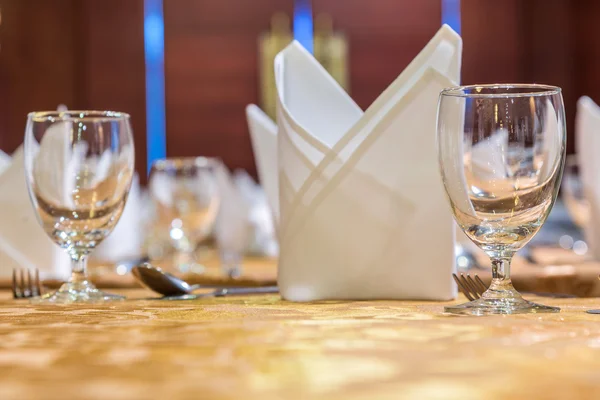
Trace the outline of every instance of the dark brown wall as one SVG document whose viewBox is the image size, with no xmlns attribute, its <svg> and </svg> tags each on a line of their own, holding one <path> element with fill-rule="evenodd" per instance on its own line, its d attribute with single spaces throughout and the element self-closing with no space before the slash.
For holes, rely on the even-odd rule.
<svg viewBox="0 0 600 400">
<path fill-rule="evenodd" d="M 169 156 L 193 156 L 197 155 L 220 156 L 230 168 L 246 168 L 253 171 L 255 167 L 248 134 L 244 108 L 247 104 L 259 102 L 258 72 L 258 37 L 263 32 L 268 31 L 273 13 L 283 11 L 291 15 L 293 0 L 254 0 L 250 1 L 228 0 L 177 0 L 164 2 L 165 34 L 165 64 L 167 131 L 167 150 Z"/>
<path fill-rule="evenodd" d="M 577 10 L 588 9 L 591 3 L 599 4 L 594 1 L 546 0 L 499 0 L 495 1 L 461 0 L 462 20 L 462 35 L 464 43 L 462 78 L 464 84 L 489 83 L 542 83 L 556 85 L 562 88 L 567 113 L 568 145 L 568 152 L 574 151 L 574 121 L 577 98 L 588 92 L 588 88 L 577 85 L 576 78 L 580 73 L 579 63 L 575 53 L 577 40 L 588 42 L 596 39 L 579 35 L 576 29 L 580 22 L 574 17 Z M 599 9 L 595 14 L 595 18 L 600 18 Z M 585 79 L 595 79 L 589 76 Z"/>
<path fill-rule="evenodd" d="M 145 98 L 143 44 L 143 0 L 0 0 L 2 19 L 0 32 L 0 149 L 11 152 L 21 143 L 26 113 L 33 110 L 52 109 L 64 102 L 71 108 L 112 108 L 131 113 L 136 134 L 138 171 L 145 172 Z M 268 29 L 271 16 L 275 11 L 293 12 L 293 0 L 165 0 L 165 56 L 168 155 L 172 156 L 203 155 L 221 156 L 230 167 L 254 168 L 244 113 L 245 104 L 259 101 L 257 36 Z M 462 0 L 462 32 L 464 43 L 462 83 L 533 82 L 555 84 L 562 87 L 567 109 L 569 133 L 572 139 L 576 99 L 585 93 L 600 102 L 600 38 L 597 32 L 600 18 L 600 0 Z M 352 95 L 363 108 L 367 107 L 410 61 L 439 27 L 441 19 L 441 0 L 313 0 L 314 13 L 330 13 L 336 27 L 349 38 L 350 84 Z"/>
<path fill-rule="evenodd" d="M 325 13 L 332 16 L 335 29 L 344 32 L 349 41 L 350 77 L 350 90 L 353 98 L 365 110 L 399 74 L 418 53 L 440 27 L 441 15 L 441 0 L 366 0 L 313 0 L 314 14 Z"/>
<path fill-rule="evenodd" d="M 145 171 L 145 93 L 143 31 L 143 0 L 0 0 L 2 19 L 0 27 L 0 148 L 10 153 L 22 143 L 27 112 L 39 110 L 52 110 L 62 103 L 73 109 L 110 109 L 131 113 L 136 145 L 136 164 L 139 171 Z"/>
<path fill-rule="evenodd" d="M 75 104 L 77 79 L 76 64 L 77 53 L 73 23 L 79 15 L 71 0 L 44 1 L 28 0 L 1 0 L 0 5 L 2 16 L 2 23 L 0 27 L 0 96 L 1 100 L 0 115 L 0 146 L 3 150 L 11 152 L 22 143 L 27 113 L 36 110 L 55 109 L 61 102 L 70 105 Z"/>
</svg>

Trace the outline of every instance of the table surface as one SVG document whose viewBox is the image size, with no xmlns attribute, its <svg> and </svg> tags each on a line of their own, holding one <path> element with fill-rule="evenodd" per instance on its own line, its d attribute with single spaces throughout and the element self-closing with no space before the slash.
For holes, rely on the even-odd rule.
<svg viewBox="0 0 600 400">
<path fill-rule="evenodd" d="M 0 399 L 62 398 L 67 399 L 309 399 L 593 399 L 600 399 L 600 316 L 583 313 L 586 309 L 600 307 L 600 299 L 536 299 L 563 308 L 560 314 L 478 317 L 442 315 L 443 303 L 395 301 L 292 303 L 281 300 L 278 295 L 243 296 L 172 302 L 142 299 L 152 295 L 144 290 L 123 290 L 132 300 L 104 305 L 40 306 L 10 299 L 7 292 L 0 292 Z"/>
</svg>

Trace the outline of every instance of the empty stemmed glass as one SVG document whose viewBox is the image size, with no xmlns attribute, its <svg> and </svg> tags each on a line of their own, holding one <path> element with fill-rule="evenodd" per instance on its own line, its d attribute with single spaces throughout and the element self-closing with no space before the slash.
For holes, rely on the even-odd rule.
<svg viewBox="0 0 600 400">
<path fill-rule="evenodd" d="M 101 241 L 113 230 L 123 211 L 130 187 L 134 170 L 134 145 L 128 114 L 106 111 L 64 111 L 60 112 L 34 112 L 29 114 L 25 134 L 24 148 L 26 181 L 30 196 L 39 221 L 49 237 L 69 254 L 72 264 L 72 273 L 68 282 L 62 285 L 58 291 L 44 295 L 35 301 L 55 303 L 96 302 L 122 299 L 122 296 L 108 294 L 99 290 L 87 279 L 86 268 L 88 256 Z"/>
<path fill-rule="evenodd" d="M 492 283 L 480 299 L 460 305 L 446 307 L 446 312 L 473 314 L 498 314 L 558 312 L 558 308 L 536 304 L 523 299 L 513 286 L 510 277 L 510 265 L 513 255 L 535 235 L 544 223 L 554 203 L 560 184 L 565 153 L 566 133 L 563 101 L 560 88 L 542 85 L 476 85 L 445 89 L 440 94 L 438 110 L 438 146 L 441 175 L 456 221 L 469 238 L 492 259 Z"/>
<path fill-rule="evenodd" d="M 159 228 L 166 228 L 171 242 L 177 253 L 175 262 L 180 272 L 204 272 L 204 268 L 196 259 L 195 254 L 198 244 L 209 236 L 212 231 L 220 202 L 217 178 L 216 173 L 221 164 L 219 160 L 205 157 L 193 157 L 191 158 L 175 158 L 156 161 L 152 166 L 149 181 L 149 189 L 157 211 L 157 221 Z"/>
</svg>

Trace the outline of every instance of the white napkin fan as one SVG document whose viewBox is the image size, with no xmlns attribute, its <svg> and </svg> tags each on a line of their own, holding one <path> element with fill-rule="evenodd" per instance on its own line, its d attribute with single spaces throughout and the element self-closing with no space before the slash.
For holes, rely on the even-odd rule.
<svg viewBox="0 0 600 400">
<path fill-rule="evenodd" d="M 590 205 L 590 218 L 584 229 L 586 243 L 595 259 L 600 259 L 600 157 L 597 156 L 600 149 L 600 107 L 590 98 L 585 96 L 580 98 L 577 105 L 576 124 L 576 141 L 575 141 L 581 173 L 581 177 L 585 195 Z"/>
<path fill-rule="evenodd" d="M 279 287 L 287 300 L 304 301 L 323 299 L 373 299 L 377 298 L 448 299 L 456 295 L 451 275 L 454 270 L 454 238 L 453 225 L 439 174 L 435 143 L 437 100 L 439 92 L 445 87 L 456 85 L 459 80 L 462 45 L 460 36 L 444 25 L 418 56 L 364 113 L 315 59 L 295 41 L 275 58 L 275 69 L 278 97 L 280 227 Z"/>
<path fill-rule="evenodd" d="M 279 217 L 279 201 L 278 178 L 277 145 L 277 126 L 266 113 L 265 113 L 257 106 L 253 104 L 246 107 L 246 112 L 249 130 L 260 182 L 263 187 L 276 222 L 277 224 Z"/>
<path fill-rule="evenodd" d="M 139 180 L 139 176 L 136 172 L 133 177 L 131 186 L 126 203 L 121 216 L 114 229 L 100 244 L 91 254 L 91 259 L 109 262 L 119 262 L 136 259 L 142 257 L 143 253 L 143 242 L 144 240 L 142 203 L 143 201 L 142 192 Z"/>
<path fill-rule="evenodd" d="M 39 268 L 42 279 L 49 278 L 64 279 L 68 277 L 70 270 L 70 261 L 67 253 L 51 240 L 44 231 L 38 221 L 30 201 L 25 178 L 23 149 L 21 145 L 13 154 L 11 164 L 0 176 L 0 201 L 0 276 L 5 277 L 11 276 L 13 268 L 25 268 L 30 269 Z"/>
</svg>

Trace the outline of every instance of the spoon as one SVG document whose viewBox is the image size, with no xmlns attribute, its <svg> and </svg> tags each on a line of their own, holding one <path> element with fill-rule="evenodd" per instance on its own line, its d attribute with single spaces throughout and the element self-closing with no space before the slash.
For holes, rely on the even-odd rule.
<svg viewBox="0 0 600 400">
<path fill-rule="evenodd" d="M 196 295 L 188 296 L 194 291 L 201 288 L 213 288 L 218 290 L 204 295 L 208 296 L 224 296 L 230 294 L 276 293 L 278 290 L 276 286 L 267 287 L 237 288 L 229 288 L 218 285 L 198 285 L 200 284 L 191 285 L 186 282 L 163 270 L 148 263 L 143 263 L 132 268 L 132 273 L 142 285 L 149 289 L 172 299 L 189 299 L 202 297 L 203 295 Z"/>
<path fill-rule="evenodd" d="M 225 288 L 220 288 L 208 293 L 192 294 L 177 295 L 171 296 L 166 296 L 161 299 L 163 300 L 193 300 L 208 297 L 224 297 L 230 295 L 252 294 L 271 293 L 279 293 L 278 286 L 264 286 L 262 287 L 247 287 Z"/>
</svg>

